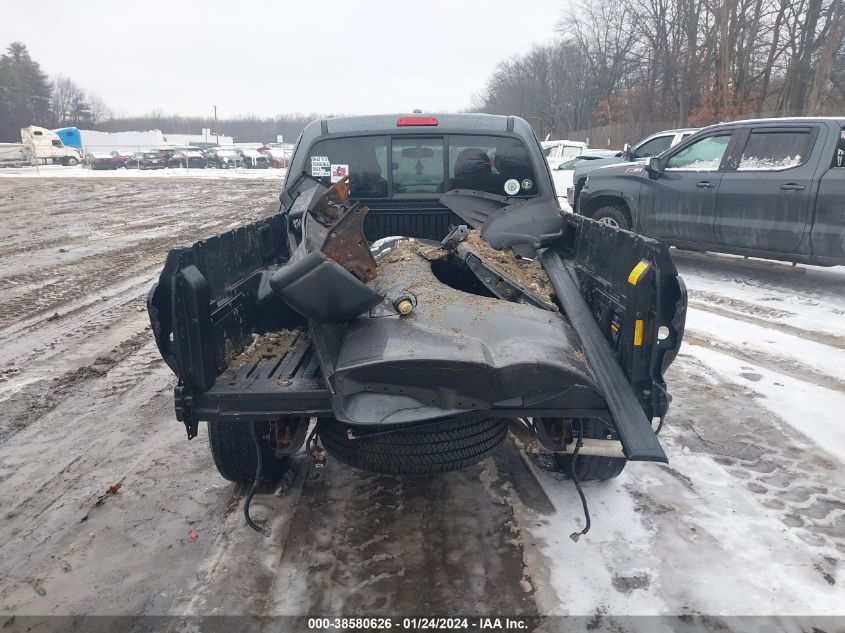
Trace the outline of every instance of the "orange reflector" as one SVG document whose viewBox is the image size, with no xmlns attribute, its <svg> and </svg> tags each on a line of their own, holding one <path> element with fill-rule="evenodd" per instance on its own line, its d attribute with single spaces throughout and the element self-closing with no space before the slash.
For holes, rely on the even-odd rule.
<svg viewBox="0 0 845 633">
<path fill-rule="evenodd" d="M 643 332 L 644 324 L 643 320 L 639 319 L 635 321 L 634 331 L 634 335 L 633 346 L 641 346 L 643 342 Z"/>
</svg>

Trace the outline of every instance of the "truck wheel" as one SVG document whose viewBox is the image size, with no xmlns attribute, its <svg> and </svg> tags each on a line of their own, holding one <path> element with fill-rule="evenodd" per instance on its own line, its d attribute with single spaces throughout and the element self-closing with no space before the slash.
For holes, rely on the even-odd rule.
<svg viewBox="0 0 845 633">
<path fill-rule="evenodd" d="M 236 483 L 249 483 L 254 480 L 257 467 L 257 458 L 249 427 L 252 422 L 208 422 L 209 443 L 215 465 L 223 478 Z M 287 463 L 287 458 L 277 458 L 271 448 L 262 442 L 263 477 L 269 479 L 278 478 Z M 261 422 L 257 430 L 259 438 L 269 432 L 269 422 Z"/>
<path fill-rule="evenodd" d="M 369 438 L 363 437 L 349 439 L 348 426 L 332 418 L 321 418 L 318 423 L 318 431 L 324 447 L 336 459 L 351 466 L 371 472 L 400 475 L 426 475 L 456 470 L 473 465 L 496 452 L 507 434 L 507 420 L 492 418 L 477 420 L 458 417 L 432 424 L 416 425 Z"/>
<path fill-rule="evenodd" d="M 576 462 L 576 474 L 579 481 L 600 480 L 606 480 L 618 477 L 625 467 L 627 460 L 622 458 L 617 458 L 579 455 Z M 615 433 L 611 432 L 604 423 L 596 419 L 584 419 L 584 437 L 592 439 L 607 439 L 607 435 L 611 435 L 611 439 L 618 439 Z M 554 453 L 555 461 L 558 468 L 566 477 L 571 477 L 572 454 Z"/>
<path fill-rule="evenodd" d="M 618 228 L 629 230 L 631 229 L 631 224 L 628 218 L 625 208 L 617 205 L 618 206 L 604 206 L 595 211 L 590 217 L 598 222 Z"/>
<path fill-rule="evenodd" d="M 65 160 L 65 165 L 70 166 L 74 166 L 78 165 L 79 161 L 74 157 L 67 157 Z"/>
</svg>

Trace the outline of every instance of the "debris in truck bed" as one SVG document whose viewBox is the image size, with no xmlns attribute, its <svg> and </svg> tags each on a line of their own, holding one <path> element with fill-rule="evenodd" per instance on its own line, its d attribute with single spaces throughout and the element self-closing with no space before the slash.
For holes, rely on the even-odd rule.
<svg viewBox="0 0 845 633">
<path fill-rule="evenodd" d="M 541 299 L 552 307 L 557 308 L 553 298 L 553 289 L 545 271 L 537 260 L 528 260 L 517 257 L 511 249 L 496 250 L 481 238 L 479 230 L 474 229 L 469 232 L 467 242 L 473 251 L 482 258 L 485 263 L 499 269 L 506 276 L 521 286 L 532 291 Z"/>
<path fill-rule="evenodd" d="M 404 240 L 397 243 L 383 261 L 382 263 L 391 264 L 409 260 L 418 255 L 430 261 L 447 258 L 448 253 L 437 246 L 428 244 L 415 240 Z"/>
<path fill-rule="evenodd" d="M 485 264 L 497 270 L 510 280 L 532 292 L 553 310 L 558 310 L 553 298 L 553 289 L 546 273 L 538 261 L 518 258 L 511 249 L 496 250 L 482 239 L 478 230 L 472 229 L 466 242 L 472 251 L 480 257 Z M 380 264 L 385 265 L 395 264 L 411 260 L 418 255 L 431 262 L 448 258 L 451 253 L 437 246 L 414 240 L 407 240 L 398 243 Z"/>
<path fill-rule="evenodd" d="M 308 336 L 302 331 L 281 330 L 253 336 L 253 341 L 241 354 L 227 360 L 229 368 L 238 369 L 246 365 L 257 363 L 265 359 L 277 358 L 290 349 L 299 336 Z"/>
</svg>

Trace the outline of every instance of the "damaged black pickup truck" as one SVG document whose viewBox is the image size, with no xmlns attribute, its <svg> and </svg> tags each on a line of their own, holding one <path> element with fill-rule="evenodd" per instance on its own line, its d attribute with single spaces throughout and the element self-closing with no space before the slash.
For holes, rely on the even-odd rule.
<svg viewBox="0 0 845 633">
<path fill-rule="evenodd" d="M 528 123 L 517 117 L 462 114 L 352 117 L 313 121 L 298 139 L 277 215 L 170 252 L 159 280 L 149 295 L 148 308 L 158 349 L 179 380 L 175 390 L 176 415 L 193 439 L 201 421 L 207 422 L 211 451 L 222 477 L 238 482 L 254 481 L 260 463 L 270 475 L 302 446 L 359 468 L 398 475 L 436 473 L 472 465 L 494 452 L 510 430 L 529 446 L 556 454 L 560 466 L 569 467 L 579 479 L 606 479 L 618 475 L 628 460 L 667 461 L 652 426 L 665 415 L 670 401 L 663 375 L 682 343 L 687 294 L 664 244 L 560 211 L 542 150 Z"/>
</svg>

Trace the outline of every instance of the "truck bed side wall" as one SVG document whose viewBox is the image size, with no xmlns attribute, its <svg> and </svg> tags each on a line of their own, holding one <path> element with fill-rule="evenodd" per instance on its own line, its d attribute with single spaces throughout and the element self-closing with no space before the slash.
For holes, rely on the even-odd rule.
<svg viewBox="0 0 845 633">
<path fill-rule="evenodd" d="M 226 368 L 227 360 L 238 354 L 250 342 L 252 333 L 285 326 L 284 319 L 291 314 L 269 289 L 266 279 L 268 269 L 283 264 L 288 257 L 284 218 L 275 216 L 196 243 L 189 248 L 173 250 L 169 253 L 158 283 L 151 291 L 147 302 L 156 341 L 164 359 L 185 385 L 193 389 L 206 390 L 212 386 L 217 375 Z"/>
<path fill-rule="evenodd" d="M 569 215 L 566 221 L 565 239 L 555 249 L 575 271 L 584 298 L 649 418 L 663 416 L 668 408 L 668 400 L 663 373 L 677 354 L 683 336 L 687 299 L 685 287 L 671 259 L 668 248 L 665 244 L 627 231 L 617 230 L 577 215 Z"/>
</svg>

